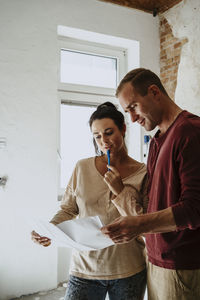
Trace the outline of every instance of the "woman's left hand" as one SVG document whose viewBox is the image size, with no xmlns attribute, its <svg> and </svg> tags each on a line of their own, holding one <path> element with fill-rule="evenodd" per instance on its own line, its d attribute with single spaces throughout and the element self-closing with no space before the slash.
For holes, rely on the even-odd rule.
<svg viewBox="0 0 200 300">
<path fill-rule="evenodd" d="M 122 179 L 119 172 L 118 171 L 115 167 L 109 165 L 108 168 L 110 169 L 105 173 L 104 178 L 104 180 L 113 194 L 117 196 L 119 194 L 120 194 L 124 187 L 122 180 Z"/>
</svg>

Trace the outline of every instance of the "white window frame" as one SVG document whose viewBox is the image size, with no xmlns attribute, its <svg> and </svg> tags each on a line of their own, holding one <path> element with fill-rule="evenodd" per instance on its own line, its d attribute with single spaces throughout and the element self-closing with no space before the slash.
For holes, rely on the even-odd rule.
<svg viewBox="0 0 200 300">
<path fill-rule="evenodd" d="M 116 89 L 82 85 L 76 84 L 64 83 L 60 82 L 60 54 L 62 49 L 83 52 L 96 55 L 109 57 L 117 59 L 117 85 L 126 73 L 127 69 L 127 50 L 123 48 L 110 46 L 108 45 L 90 42 L 80 40 L 66 37 L 58 37 L 59 64 L 58 73 L 58 84 L 59 120 L 60 123 L 60 106 L 63 102 L 63 104 L 79 105 L 88 106 L 97 106 L 104 102 L 109 101 L 116 105 L 117 101 L 115 95 Z M 61 166 L 60 145 L 60 124 L 59 122 L 58 131 L 58 162 L 59 160 L 58 169 L 58 199 L 60 200 L 65 190 L 60 187 Z"/>
<path fill-rule="evenodd" d="M 70 38 L 59 37 L 58 42 L 59 40 L 59 52 L 63 49 L 71 51 L 75 51 L 83 53 L 96 55 L 106 57 L 116 58 L 117 62 L 117 84 L 120 80 L 126 72 L 127 66 L 126 56 L 127 57 L 126 49 L 116 47 L 112 47 L 107 45 L 96 43 L 87 42 Z M 60 91 L 76 92 L 81 93 L 93 94 L 109 96 L 114 96 L 116 89 L 91 86 L 75 84 L 65 83 L 60 82 L 60 61 L 59 63 L 58 89 Z M 60 57 L 60 52 L 58 56 Z"/>
</svg>

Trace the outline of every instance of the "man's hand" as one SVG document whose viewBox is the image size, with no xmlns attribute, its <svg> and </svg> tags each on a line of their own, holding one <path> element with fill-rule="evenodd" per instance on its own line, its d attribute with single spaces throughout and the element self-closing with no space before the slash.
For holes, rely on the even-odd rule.
<svg viewBox="0 0 200 300">
<path fill-rule="evenodd" d="M 101 228 L 102 233 L 106 234 L 109 237 L 116 243 L 123 243 L 128 242 L 135 238 L 139 235 L 155 233 L 162 233 L 174 231 L 176 230 L 176 225 L 171 206 L 163 210 L 156 212 L 137 216 L 133 216 L 121 217 L 115 220 L 108 225 Z"/>
<path fill-rule="evenodd" d="M 125 243 L 130 241 L 135 238 L 139 235 L 141 234 L 140 224 L 139 219 L 140 221 L 140 216 L 128 216 L 124 217 L 120 217 L 118 218 L 108 225 L 101 228 L 102 233 L 103 233 L 113 240 L 114 243 Z"/>
</svg>

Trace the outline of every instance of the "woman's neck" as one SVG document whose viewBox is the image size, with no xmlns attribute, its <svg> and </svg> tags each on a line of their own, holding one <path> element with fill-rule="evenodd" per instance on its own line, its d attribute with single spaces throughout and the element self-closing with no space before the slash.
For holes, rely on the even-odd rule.
<svg viewBox="0 0 200 300">
<path fill-rule="evenodd" d="M 110 157 L 110 161 L 111 165 L 112 165 L 116 167 L 129 161 L 129 157 L 127 152 L 126 149 L 123 149 L 117 153 L 114 154 L 114 156 L 111 152 Z M 107 155 L 105 154 L 104 158 L 107 163 Z"/>
<path fill-rule="evenodd" d="M 141 167 L 141 163 L 140 163 L 129 157 L 127 151 L 124 151 L 114 156 L 111 156 L 110 163 L 113 166 L 119 171 L 121 177 L 124 178 L 135 172 Z M 108 163 L 107 156 L 105 153 L 105 155 L 97 157 L 95 161 L 95 164 L 97 169 L 103 177 L 107 170 L 107 165 Z"/>
</svg>

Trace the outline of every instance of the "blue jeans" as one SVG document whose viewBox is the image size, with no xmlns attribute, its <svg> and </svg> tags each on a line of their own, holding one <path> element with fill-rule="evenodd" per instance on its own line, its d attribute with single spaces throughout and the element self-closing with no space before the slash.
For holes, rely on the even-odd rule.
<svg viewBox="0 0 200 300">
<path fill-rule="evenodd" d="M 107 292 L 110 300 L 142 300 L 143 298 L 146 286 L 146 269 L 130 277 L 126 278 L 111 280 L 95 280 L 87 279 L 71 276 L 70 277 L 64 300 L 105 300 Z"/>
</svg>

